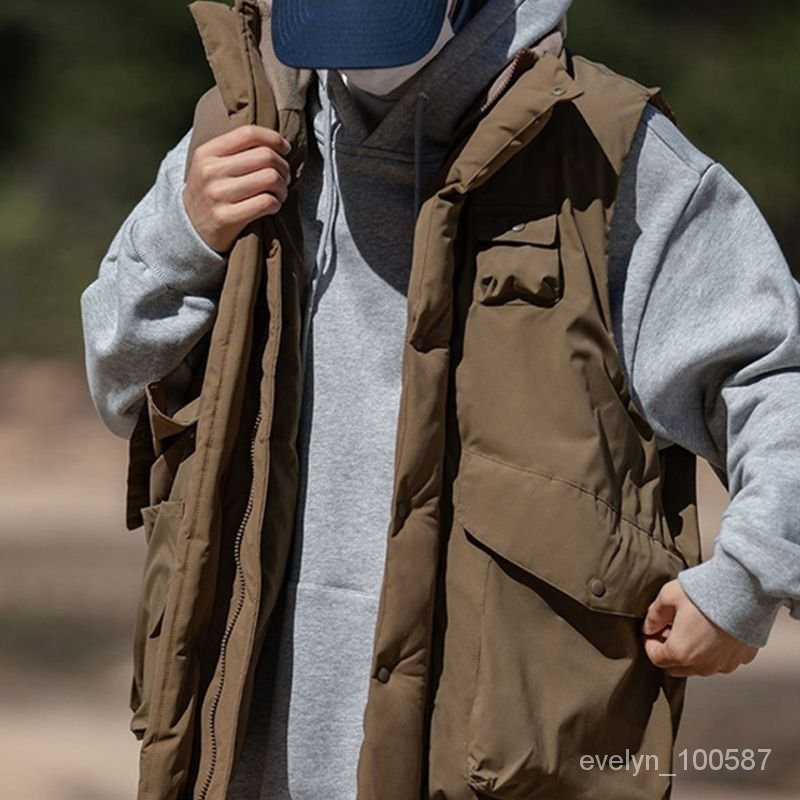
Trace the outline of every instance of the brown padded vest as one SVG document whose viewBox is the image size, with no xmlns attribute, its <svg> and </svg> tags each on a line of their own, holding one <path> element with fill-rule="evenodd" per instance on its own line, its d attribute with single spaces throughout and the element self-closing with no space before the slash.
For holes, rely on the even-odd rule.
<svg viewBox="0 0 800 800">
<path fill-rule="evenodd" d="M 449 156 L 417 219 L 409 290 L 390 530 L 358 769 L 358 800 L 475 800 L 479 798 L 663 798 L 670 792 L 670 757 L 682 706 L 684 680 L 670 678 L 646 659 L 639 631 L 644 613 L 663 583 L 699 560 L 693 455 L 675 445 L 659 451 L 653 432 L 633 405 L 612 335 L 607 284 L 607 244 L 620 172 L 644 109 L 659 94 L 567 52 L 537 56 L 525 51 L 466 116 Z M 251 123 L 278 129 L 291 143 L 292 189 L 280 213 L 249 225 L 232 249 L 213 329 L 193 353 L 196 377 L 181 409 L 167 409 L 162 381 L 152 383 L 129 446 L 128 528 L 144 526 L 147 548 L 135 636 L 130 728 L 141 741 L 139 800 L 224 800 L 244 735 L 256 661 L 281 586 L 291 542 L 297 491 L 303 252 L 297 200 L 306 145 L 304 91 L 311 74 L 282 66 L 269 52 L 269 14 L 253 0 L 237 0 L 234 8 L 207 1 L 191 5 L 218 85 L 197 104 L 193 147 L 230 127 Z M 649 770 L 585 770 L 580 756 L 652 756 Z"/>
</svg>

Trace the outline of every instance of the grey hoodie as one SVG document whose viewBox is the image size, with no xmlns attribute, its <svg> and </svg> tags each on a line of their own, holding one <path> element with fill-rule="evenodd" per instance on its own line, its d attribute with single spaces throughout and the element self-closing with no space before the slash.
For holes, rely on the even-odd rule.
<svg viewBox="0 0 800 800">
<path fill-rule="evenodd" d="M 570 0 L 491 0 L 405 90 L 374 127 L 336 73 L 319 72 L 309 91 L 308 112 L 314 131 L 300 196 L 311 297 L 300 443 L 302 478 L 296 537 L 282 603 L 262 652 L 247 738 L 230 795 L 232 799 L 352 800 L 388 525 L 415 200 L 445 154 L 453 130 L 464 110 L 521 46 L 529 46 L 558 24 Z M 644 117 L 623 174 L 610 244 L 611 289 L 614 332 L 635 402 L 664 444 L 677 441 L 728 472 L 731 500 L 712 559 L 679 576 L 687 593 L 707 616 L 741 640 L 762 646 L 782 601 L 800 618 L 800 531 L 787 500 L 795 495 L 800 467 L 800 292 L 768 227 L 749 195 L 724 168 L 696 150 L 663 115 L 651 108 Z M 169 375 L 176 405 L 186 382 L 186 355 L 212 322 L 226 261 L 203 244 L 187 217 L 180 197 L 189 134 L 164 159 L 154 187 L 126 220 L 81 301 L 90 387 L 100 416 L 117 435 L 129 435 L 148 382 Z"/>
</svg>

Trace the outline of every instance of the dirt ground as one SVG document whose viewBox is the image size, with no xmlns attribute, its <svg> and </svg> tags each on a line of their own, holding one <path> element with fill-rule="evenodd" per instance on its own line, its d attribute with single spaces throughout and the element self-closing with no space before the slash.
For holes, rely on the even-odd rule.
<svg viewBox="0 0 800 800">
<path fill-rule="evenodd" d="M 143 551 L 142 531 L 126 532 L 123 522 L 126 443 L 108 433 L 98 421 L 88 398 L 81 369 L 58 362 L 0 362 L 0 699 L 0 800 L 130 800 L 135 797 L 138 744 L 128 729 L 129 645 Z M 782 615 L 769 643 L 754 663 L 730 676 L 691 680 L 678 751 L 772 748 L 765 770 L 732 772 L 692 769 L 677 775 L 675 800 L 796 800 L 800 795 L 800 670 L 800 626 Z M 704 468 L 700 481 L 707 553 L 727 498 L 711 472 Z"/>
</svg>

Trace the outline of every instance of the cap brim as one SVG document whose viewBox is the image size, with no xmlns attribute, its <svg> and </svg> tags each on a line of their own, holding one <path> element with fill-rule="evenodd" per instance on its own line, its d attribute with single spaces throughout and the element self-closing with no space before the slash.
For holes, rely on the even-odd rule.
<svg viewBox="0 0 800 800">
<path fill-rule="evenodd" d="M 271 29 L 273 45 L 277 58 L 288 66 L 312 69 L 361 69 L 393 67 L 412 63 L 420 59 L 430 51 L 438 38 L 447 8 L 447 0 L 273 0 Z"/>
</svg>

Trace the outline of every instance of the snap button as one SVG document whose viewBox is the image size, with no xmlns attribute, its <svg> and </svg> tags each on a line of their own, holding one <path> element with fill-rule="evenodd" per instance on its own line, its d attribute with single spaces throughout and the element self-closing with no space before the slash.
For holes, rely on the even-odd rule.
<svg viewBox="0 0 800 800">
<path fill-rule="evenodd" d="M 562 96 L 566 93 L 566 89 L 565 88 L 560 86 L 557 86 L 552 89 L 552 94 L 556 96 Z"/>
<path fill-rule="evenodd" d="M 397 504 L 397 514 L 400 519 L 404 519 L 408 517 L 410 513 L 410 508 L 407 502 L 401 500 Z"/>
<path fill-rule="evenodd" d="M 603 581 L 594 578 L 591 582 L 589 587 L 592 594 L 598 598 L 603 596 L 606 591 L 606 587 Z"/>
<path fill-rule="evenodd" d="M 511 229 L 511 230 L 515 232 L 519 232 L 525 229 L 526 225 L 525 223 L 519 223 L 514 225 Z"/>
<path fill-rule="evenodd" d="M 390 670 L 385 665 L 379 668 L 376 676 L 379 681 L 383 683 L 387 683 L 390 677 Z"/>
</svg>

